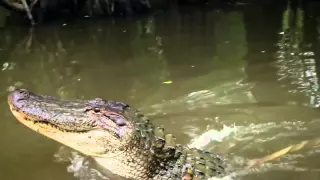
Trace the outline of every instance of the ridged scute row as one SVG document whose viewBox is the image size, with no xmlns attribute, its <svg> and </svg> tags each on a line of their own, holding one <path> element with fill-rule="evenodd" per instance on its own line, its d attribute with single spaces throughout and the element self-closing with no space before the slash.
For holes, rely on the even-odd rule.
<svg viewBox="0 0 320 180">
<path fill-rule="evenodd" d="M 226 165 L 222 157 L 217 154 L 193 148 L 188 148 L 176 143 L 176 139 L 172 134 L 166 133 L 164 127 L 157 127 L 152 124 L 149 119 L 140 112 L 136 110 L 128 110 L 125 114 L 126 118 L 129 118 L 135 125 L 135 133 L 133 142 L 134 146 L 139 147 L 141 153 L 148 157 L 149 169 L 148 178 L 164 180 L 164 179 L 181 180 L 185 175 L 195 179 L 207 179 L 211 177 L 219 177 L 226 174 Z M 142 158 L 140 155 L 136 158 Z"/>
</svg>

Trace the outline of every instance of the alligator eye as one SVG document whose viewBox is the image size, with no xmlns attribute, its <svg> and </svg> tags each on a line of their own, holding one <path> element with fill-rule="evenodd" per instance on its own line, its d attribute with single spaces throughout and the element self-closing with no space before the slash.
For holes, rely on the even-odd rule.
<svg viewBox="0 0 320 180">
<path fill-rule="evenodd" d="M 94 109 L 95 114 L 96 113 L 100 112 L 100 108 L 96 107 Z"/>
</svg>

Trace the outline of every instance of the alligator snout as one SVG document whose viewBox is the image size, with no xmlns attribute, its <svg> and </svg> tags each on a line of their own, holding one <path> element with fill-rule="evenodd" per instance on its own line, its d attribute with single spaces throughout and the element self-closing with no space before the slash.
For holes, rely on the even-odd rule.
<svg viewBox="0 0 320 180">
<path fill-rule="evenodd" d="M 15 90 L 11 92 L 10 93 L 8 97 L 8 100 L 11 104 L 18 105 L 21 100 L 25 100 L 28 99 L 29 95 L 29 92 L 25 89 L 19 89 Z"/>
</svg>

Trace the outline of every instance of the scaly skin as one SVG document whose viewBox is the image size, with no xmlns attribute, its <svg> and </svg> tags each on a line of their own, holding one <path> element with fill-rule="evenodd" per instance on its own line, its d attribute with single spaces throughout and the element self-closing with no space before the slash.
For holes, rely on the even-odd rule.
<svg viewBox="0 0 320 180">
<path fill-rule="evenodd" d="M 144 116 L 138 111 L 133 109 L 126 104 L 97 98 L 92 100 L 61 100 L 48 96 L 35 94 L 24 89 L 19 89 L 10 93 L 8 97 L 8 102 L 12 113 L 20 122 L 35 131 L 95 159 L 97 163 L 115 175 L 131 179 L 207 179 L 211 177 L 216 177 L 225 174 L 225 165 L 223 160 L 218 155 L 196 149 L 190 149 L 177 144 L 175 138 L 172 134 L 167 134 L 162 127 L 156 127 Z"/>
</svg>

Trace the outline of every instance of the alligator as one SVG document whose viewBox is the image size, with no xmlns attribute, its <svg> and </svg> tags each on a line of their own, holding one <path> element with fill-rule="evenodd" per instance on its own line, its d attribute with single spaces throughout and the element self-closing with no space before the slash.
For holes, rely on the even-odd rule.
<svg viewBox="0 0 320 180">
<path fill-rule="evenodd" d="M 113 175 L 125 179 L 138 179 L 136 180 L 157 179 L 185 180 L 194 179 L 208 179 L 212 177 L 219 177 L 227 175 L 228 167 L 225 159 L 218 153 L 213 153 L 194 148 L 190 148 L 177 143 L 175 136 L 165 131 L 164 127 L 154 125 L 141 111 L 132 108 L 128 105 L 121 102 L 99 98 L 95 98 L 91 100 L 72 100 L 60 99 L 50 96 L 37 94 L 24 89 L 18 89 L 9 93 L 8 98 L 8 103 L 11 111 L 17 120 L 29 128 L 41 134 L 75 150 L 87 156 L 92 157 L 99 166 L 104 168 Z"/>
</svg>

